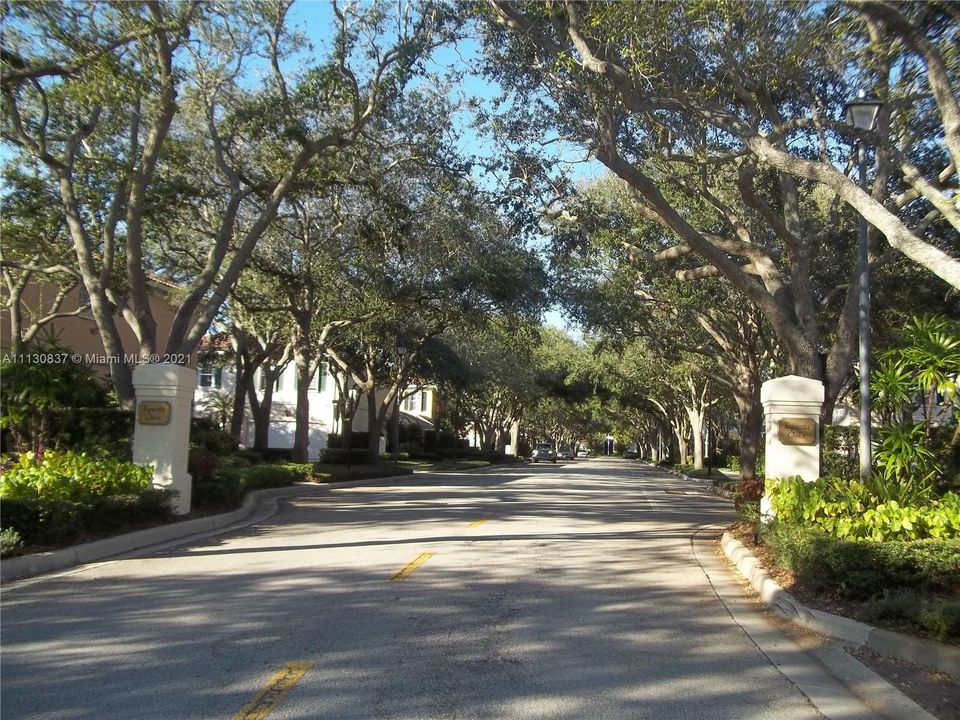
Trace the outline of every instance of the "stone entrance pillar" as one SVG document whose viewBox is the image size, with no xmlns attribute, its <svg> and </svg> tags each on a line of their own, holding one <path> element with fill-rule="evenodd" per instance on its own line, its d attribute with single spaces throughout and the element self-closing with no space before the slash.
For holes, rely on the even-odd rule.
<svg viewBox="0 0 960 720">
<path fill-rule="evenodd" d="M 172 501 L 176 514 L 189 514 L 191 506 L 191 477 L 187 472 L 187 466 L 192 402 L 196 383 L 196 370 L 175 364 L 151 364 L 134 367 L 133 382 L 137 402 L 133 448 L 133 461 L 138 464 L 154 466 L 153 485 L 158 488 L 177 491 L 179 495 Z"/>
<path fill-rule="evenodd" d="M 765 452 L 765 476 L 770 479 L 799 476 L 808 482 L 816 481 L 820 473 L 819 439 L 820 435 L 819 421 L 824 397 L 824 387 L 820 381 L 797 376 L 786 376 L 764 382 L 761 388 L 761 403 L 764 409 L 766 437 Z M 769 517 L 769 500 L 765 493 L 761 501 L 761 515 Z"/>
</svg>

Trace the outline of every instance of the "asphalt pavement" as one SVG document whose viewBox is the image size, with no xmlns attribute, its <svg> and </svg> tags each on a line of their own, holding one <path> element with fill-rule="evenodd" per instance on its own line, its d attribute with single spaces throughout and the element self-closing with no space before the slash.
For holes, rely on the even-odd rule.
<svg viewBox="0 0 960 720">
<path fill-rule="evenodd" d="M 324 719 L 557 718 L 771 718 L 869 718 L 884 714 L 847 691 L 817 656 L 786 637 L 740 592 L 710 542 L 717 529 L 734 518 L 731 504 L 672 476 L 626 461 L 580 460 L 563 464 L 504 468 L 486 473 L 413 476 L 397 487 L 358 487 L 280 501 L 278 512 L 245 528 L 130 558 L 87 565 L 70 572 L 4 585 L 0 621 L 0 717 L 24 720 Z"/>
</svg>

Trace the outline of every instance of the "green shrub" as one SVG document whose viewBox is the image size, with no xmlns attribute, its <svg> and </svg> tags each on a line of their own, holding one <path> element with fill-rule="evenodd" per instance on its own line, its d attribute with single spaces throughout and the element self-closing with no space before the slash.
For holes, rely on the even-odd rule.
<svg viewBox="0 0 960 720">
<path fill-rule="evenodd" d="M 368 432 L 351 432 L 350 445 L 351 449 L 362 449 L 367 447 L 369 436 Z M 336 449 L 346 449 L 346 438 L 340 434 L 330 434 L 327 438 L 327 448 Z"/>
<path fill-rule="evenodd" d="M 271 463 L 284 462 L 288 462 L 292 461 L 292 448 L 267 448 L 260 451 L 264 462 Z"/>
<path fill-rule="evenodd" d="M 824 426 L 821 432 L 821 475 L 844 478 L 854 478 L 858 476 L 859 470 L 859 428 L 855 426 L 850 427 L 840 426 Z"/>
<path fill-rule="evenodd" d="M 80 504 L 63 500 L 46 500 L 35 498 L 26 499 L 6 499 L 0 502 L 0 525 L 5 529 L 14 529 L 20 534 L 26 546 L 46 547 L 67 545 L 83 533 L 83 527 L 80 518 Z"/>
<path fill-rule="evenodd" d="M 219 429 L 209 418 L 192 418 L 191 425 L 190 442 L 192 446 L 203 449 L 216 455 L 223 455 L 234 453 L 238 450 L 238 442 L 231 434 Z"/>
<path fill-rule="evenodd" d="M 225 476 L 221 475 L 213 481 L 194 483 L 192 491 L 192 509 L 197 512 L 223 512 L 235 509 L 241 505 L 245 494 L 243 485 L 240 477 Z"/>
<path fill-rule="evenodd" d="M 153 525 L 169 521 L 172 516 L 172 492 L 155 488 L 150 488 L 136 495 L 114 495 L 94 497 L 80 504 L 79 516 L 84 532 L 95 535 L 104 535 L 122 532 L 135 528 Z"/>
<path fill-rule="evenodd" d="M 312 470 L 312 465 L 295 465 L 261 464 L 241 469 L 241 475 L 244 488 L 248 490 L 285 486 L 304 479 L 303 467 L 309 468 L 308 472 Z"/>
<path fill-rule="evenodd" d="M 55 445 L 58 432 L 55 415 L 69 408 L 91 407 L 96 408 L 109 407 L 110 401 L 106 389 L 94 376 L 88 365 L 71 361 L 71 351 L 51 336 L 31 343 L 25 350 L 26 359 L 38 358 L 38 362 L 13 362 L 18 356 L 4 355 L 0 363 L 0 376 L 4 377 L 0 389 L 0 427 L 10 430 L 13 441 L 22 452 Z"/>
<path fill-rule="evenodd" d="M 932 634 L 940 641 L 948 642 L 960 639 L 960 600 L 951 600 L 940 598 L 932 598 L 921 595 L 912 590 L 904 590 L 893 592 L 887 590 L 880 596 L 866 603 L 857 614 L 858 619 L 873 624 L 913 625 Z"/>
<path fill-rule="evenodd" d="M 367 451 L 365 448 L 361 449 L 352 449 L 348 451 L 344 449 L 328 447 L 321 451 L 321 462 L 329 464 L 368 464 Z"/>
<path fill-rule="evenodd" d="M 90 537 L 126 531 L 168 521 L 172 515 L 171 492 L 152 488 L 136 495 L 90 497 L 81 502 L 42 498 L 5 499 L 0 505 L 0 527 L 20 534 L 26 549 L 38 549 L 68 545 Z"/>
<path fill-rule="evenodd" d="M 17 461 L 5 469 L 0 480 L 0 498 L 7 499 L 39 498 L 43 499 L 81 501 L 90 497 L 123 494 L 138 494 L 151 486 L 152 470 L 107 456 L 95 458 L 85 453 L 47 450 L 39 458 L 33 453 L 23 453 Z"/>
<path fill-rule="evenodd" d="M 190 447 L 188 457 L 188 472 L 191 476 L 194 482 L 209 482 L 213 480 L 219 465 L 219 460 L 218 456 L 202 447 Z"/>
<path fill-rule="evenodd" d="M 885 500 L 875 487 L 858 481 L 827 477 L 808 483 L 797 477 L 768 482 L 767 487 L 772 509 L 781 523 L 816 529 L 839 538 L 881 541 L 897 539 L 904 540 L 960 538 L 960 495 L 948 493 L 940 498 L 916 504 L 906 504 L 893 500 Z"/>
<path fill-rule="evenodd" d="M 856 599 L 866 599 L 877 596 L 885 590 L 910 589 L 920 592 L 955 592 L 960 590 L 960 540 L 946 540 L 870 542 L 838 539 L 825 534 L 790 526 L 778 521 L 761 529 L 764 541 L 774 552 L 780 564 L 794 572 L 801 584 L 815 591 L 822 591 Z"/>
<path fill-rule="evenodd" d="M 241 458 L 252 464 L 263 462 L 264 458 L 262 453 L 251 449 L 245 449 L 238 452 L 232 457 Z"/>
<path fill-rule="evenodd" d="M 5 528 L 0 533 L 0 557 L 5 557 L 19 554 L 23 546 L 23 542 L 19 533 L 14 528 Z"/>
<path fill-rule="evenodd" d="M 255 463 L 241 452 L 240 452 L 218 458 L 218 467 L 223 468 L 239 468 L 248 467 Z"/>
</svg>

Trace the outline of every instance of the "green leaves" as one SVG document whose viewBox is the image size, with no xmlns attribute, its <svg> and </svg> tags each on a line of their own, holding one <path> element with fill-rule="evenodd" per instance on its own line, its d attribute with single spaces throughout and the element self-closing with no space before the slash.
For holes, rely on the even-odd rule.
<svg viewBox="0 0 960 720">
<path fill-rule="evenodd" d="M 95 458 L 87 454 L 68 451 L 60 452 L 47 450 L 41 456 L 31 453 L 22 453 L 17 462 L 5 469 L 0 479 L 0 499 L 30 499 L 84 501 L 94 497 L 113 495 L 135 495 L 149 489 L 152 476 L 152 469 L 108 457 Z"/>
<path fill-rule="evenodd" d="M 772 508 L 778 523 L 810 530 L 819 530 L 840 539 L 880 542 L 896 540 L 946 539 L 960 537 L 960 495 L 949 493 L 938 499 L 917 495 L 912 499 L 886 499 L 875 486 L 836 478 L 822 478 L 810 484 L 798 477 L 766 481 Z"/>
</svg>

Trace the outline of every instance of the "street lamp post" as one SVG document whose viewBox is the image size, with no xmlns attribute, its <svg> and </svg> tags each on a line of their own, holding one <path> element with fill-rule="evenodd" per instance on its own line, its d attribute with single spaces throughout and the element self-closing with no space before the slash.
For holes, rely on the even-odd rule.
<svg viewBox="0 0 960 720">
<path fill-rule="evenodd" d="M 870 373 L 870 300 L 868 244 L 868 223 L 861 213 L 859 224 L 858 272 L 859 282 L 859 361 L 860 365 L 859 472 L 861 481 L 866 483 L 870 479 L 872 464 L 871 429 Z M 846 104 L 845 112 L 847 122 L 858 129 L 870 131 L 874 129 L 882 103 L 876 98 L 866 97 L 862 91 L 857 99 Z M 866 142 L 862 139 L 857 141 L 859 185 L 866 192 L 867 184 Z"/>
<path fill-rule="evenodd" d="M 399 462 L 399 441 L 400 401 L 402 392 L 399 381 L 403 378 L 398 378 L 398 386 L 395 399 L 395 403 L 392 432 L 393 456 L 395 465 Z M 399 369 L 402 373 L 403 360 L 406 353 L 406 347 L 398 344 L 397 349 L 399 357 Z"/>
</svg>

